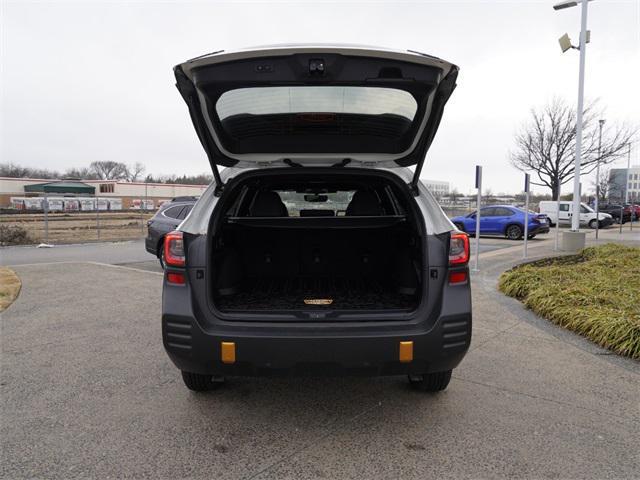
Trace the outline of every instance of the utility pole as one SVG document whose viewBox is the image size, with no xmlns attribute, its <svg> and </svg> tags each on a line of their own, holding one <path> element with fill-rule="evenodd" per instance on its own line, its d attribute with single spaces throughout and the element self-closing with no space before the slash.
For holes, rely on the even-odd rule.
<svg viewBox="0 0 640 480">
<path fill-rule="evenodd" d="M 576 152 L 574 170 L 573 209 L 571 221 L 571 231 L 565 234 L 565 245 L 572 249 L 583 248 L 585 240 L 585 235 L 579 233 L 581 200 L 580 195 L 580 181 L 582 154 L 584 98 L 584 88 L 586 53 L 587 35 L 589 34 L 587 30 L 587 17 L 589 0 L 565 0 L 553 6 L 554 10 L 561 10 L 579 5 L 581 5 L 581 25 L 579 47 L 573 47 L 568 36 L 566 34 L 559 40 L 563 53 L 571 48 L 576 48 L 580 51 L 579 64 L 579 77 L 577 111 L 576 140 Z"/>
<path fill-rule="evenodd" d="M 586 52 L 587 20 L 588 4 L 588 0 L 581 0 L 581 26 L 579 48 L 580 52 L 579 67 L 578 101 L 577 110 L 576 141 L 576 156 L 574 170 L 573 214 L 572 219 L 572 231 L 579 231 L 580 219 L 580 176 L 582 149 L 583 125 L 584 95 L 584 85 Z"/>
</svg>

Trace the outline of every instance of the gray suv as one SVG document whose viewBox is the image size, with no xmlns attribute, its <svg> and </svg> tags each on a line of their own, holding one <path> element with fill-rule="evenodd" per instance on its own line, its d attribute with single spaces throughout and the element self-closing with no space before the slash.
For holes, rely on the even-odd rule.
<svg viewBox="0 0 640 480">
<path fill-rule="evenodd" d="M 165 269 L 162 302 L 162 331 L 164 347 L 190 390 L 203 391 L 216 387 L 224 377 L 281 374 L 318 375 L 407 375 L 412 386 L 423 391 L 443 391 L 470 346 L 472 325 L 468 237 L 453 226 L 419 178 L 427 151 L 437 130 L 446 102 L 456 86 L 457 66 L 426 54 L 346 46 L 285 46 L 205 55 L 174 67 L 178 88 L 188 107 L 194 127 L 210 161 L 215 180 L 177 230 L 164 236 Z"/>
<path fill-rule="evenodd" d="M 163 269 L 164 267 L 164 251 L 163 247 L 166 234 L 175 230 L 190 212 L 197 199 L 196 197 L 177 197 L 170 202 L 164 203 L 155 214 L 147 223 L 147 236 L 145 239 L 145 250 L 158 258 Z"/>
</svg>

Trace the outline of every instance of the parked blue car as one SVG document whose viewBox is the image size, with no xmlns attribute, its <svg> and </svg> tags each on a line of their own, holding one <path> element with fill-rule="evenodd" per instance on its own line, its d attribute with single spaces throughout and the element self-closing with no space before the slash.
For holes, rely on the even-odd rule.
<svg viewBox="0 0 640 480">
<path fill-rule="evenodd" d="M 494 235 L 503 236 L 516 241 L 524 236 L 525 210 L 516 207 L 505 205 L 492 205 L 480 209 L 480 235 Z M 547 215 L 529 212 L 528 217 L 528 238 L 532 238 L 539 234 L 549 232 L 549 220 Z M 451 220 L 458 229 L 471 235 L 475 234 L 476 228 L 476 211 L 466 216 L 458 216 Z"/>
</svg>

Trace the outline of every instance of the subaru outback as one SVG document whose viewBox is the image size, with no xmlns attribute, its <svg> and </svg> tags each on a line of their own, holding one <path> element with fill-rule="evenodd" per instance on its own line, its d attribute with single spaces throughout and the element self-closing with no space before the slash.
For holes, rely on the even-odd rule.
<svg viewBox="0 0 640 480">
<path fill-rule="evenodd" d="M 426 392 L 446 389 L 453 369 L 461 362 L 470 345 L 472 320 L 469 272 L 469 242 L 466 234 L 457 230 L 419 179 L 426 156 L 457 80 L 457 66 L 427 54 L 348 46 L 283 46 L 204 55 L 174 67 L 178 90 L 187 105 L 194 128 L 211 164 L 214 180 L 176 231 L 165 235 L 162 331 L 164 347 L 190 390 L 203 391 L 217 387 L 226 376 L 291 375 L 407 375 L 411 385 Z"/>
</svg>

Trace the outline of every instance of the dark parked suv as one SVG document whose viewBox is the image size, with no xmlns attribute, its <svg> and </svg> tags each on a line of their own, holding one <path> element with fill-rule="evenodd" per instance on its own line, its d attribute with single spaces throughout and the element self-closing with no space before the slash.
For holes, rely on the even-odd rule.
<svg viewBox="0 0 640 480">
<path fill-rule="evenodd" d="M 145 247 L 148 252 L 158 257 L 162 267 L 164 268 L 164 251 L 163 246 L 166 234 L 176 229 L 190 212 L 198 197 L 178 197 L 169 202 L 163 204 L 153 217 L 147 223 L 148 233 L 145 242 Z"/>
<path fill-rule="evenodd" d="M 200 391 L 214 388 L 224 376 L 282 374 L 318 375 L 407 375 L 412 386 L 423 391 L 443 391 L 470 346 L 472 326 L 468 235 L 457 231 L 419 179 L 425 157 L 438 127 L 445 105 L 456 84 L 457 66 L 426 54 L 352 47 L 286 47 L 205 55 L 174 67 L 178 88 L 187 105 L 198 136 L 207 153 L 215 179 L 177 230 L 165 235 L 165 269 L 162 302 L 162 331 L 164 347 L 190 389 Z"/>
<path fill-rule="evenodd" d="M 600 204 L 599 207 L 599 211 L 611 215 L 615 223 L 621 223 L 621 218 L 623 224 L 631 220 L 631 214 L 632 212 L 630 207 L 623 207 L 619 204 Z"/>
</svg>

